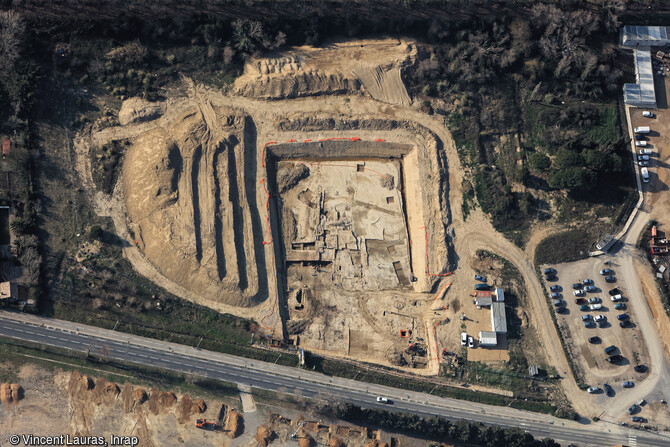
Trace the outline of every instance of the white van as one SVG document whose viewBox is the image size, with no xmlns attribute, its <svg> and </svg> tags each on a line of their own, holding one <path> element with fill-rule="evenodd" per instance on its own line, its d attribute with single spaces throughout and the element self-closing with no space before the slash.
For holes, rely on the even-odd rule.
<svg viewBox="0 0 670 447">
<path fill-rule="evenodd" d="M 644 182 L 647 183 L 649 182 L 649 173 L 647 168 L 645 167 L 644 167 L 640 169 L 640 171 L 641 175 Z"/>
<path fill-rule="evenodd" d="M 642 114 L 644 117 L 653 118 L 654 116 L 654 114 L 652 112 L 648 111 L 643 111 Z"/>
<path fill-rule="evenodd" d="M 635 133 L 641 134 L 645 134 L 650 133 L 651 130 L 649 126 L 642 126 L 640 127 L 636 127 L 634 130 Z"/>
</svg>

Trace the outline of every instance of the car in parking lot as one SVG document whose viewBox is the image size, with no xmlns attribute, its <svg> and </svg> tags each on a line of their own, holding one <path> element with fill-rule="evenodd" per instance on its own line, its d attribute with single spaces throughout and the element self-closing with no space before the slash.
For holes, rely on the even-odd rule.
<svg viewBox="0 0 670 447">
<path fill-rule="evenodd" d="M 612 355 L 607 358 L 607 361 L 611 363 L 615 363 L 619 362 L 623 360 L 623 356 L 619 354 L 615 355 Z"/>
<path fill-rule="evenodd" d="M 557 307 L 556 310 L 557 313 L 562 314 L 568 313 L 568 309 L 565 307 Z"/>
<path fill-rule="evenodd" d="M 625 313 L 617 315 L 617 319 L 621 321 L 626 321 L 630 319 L 629 315 Z"/>
<path fill-rule="evenodd" d="M 649 160 L 649 156 L 647 155 L 638 155 L 637 157 L 638 161 L 647 161 Z"/>
<path fill-rule="evenodd" d="M 626 320 L 624 321 L 620 321 L 619 324 L 621 328 L 626 328 L 630 326 L 632 326 L 632 322 L 630 320 Z"/>
<path fill-rule="evenodd" d="M 610 297 L 611 301 L 614 302 L 619 301 L 623 298 L 622 295 L 618 294 Z"/>
<path fill-rule="evenodd" d="M 594 394 L 599 392 L 602 390 L 599 387 L 595 386 L 587 388 L 587 392 L 590 394 Z"/>
<path fill-rule="evenodd" d="M 588 278 L 583 280 L 582 279 L 582 284 L 585 285 L 589 285 L 593 284 L 593 280 Z"/>
<path fill-rule="evenodd" d="M 636 134 L 635 136 L 635 140 L 645 140 L 646 137 L 643 135 Z"/>
<path fill-rule="evenodd" d="M 590 306 L 589 304 L 589 309 L 592 310 L 599 310 L 603 307 L 602 306 L 601 304 L 591 304 Z"/>
<path fill-rule="evenodd" d="M 554 275 L 558 272 L 553 268 L 547 268 L 543 270 L 543 273 L 546 275 Z"/>
<path fill-rule="evenodd" d="M 553 305 L 557 307 L 562 306 L 564 305 L 564 301 L 560 299 L 557 299 L 553 301 Z"/>
<path fill-rule="evenodd" d="M 483 276 L 476 274 L 474 276 L 475 281 L 476 280 L 485 283 L 487 282 L 487 280 L 486 276 Z"/>
<path fill-rule="evenodd" d="M 610 290 L 609 290 L 608 294 L 611 296 L 613 295 L 622 294 L 622 291 L 618 288 L 614 288 Z"/>
<path fill-rule="evenodd" d="M 583 298 L 577 298 L 573 301 L 575 301 L 575 304 L 580 305 L 587 303 L 585 302 L 587 301 Z"/>
<path fill-rule="evenodd" d="M 558 279 L 556 275 L 555 277 L 555 274 L 551 274 L 553 275 L 548 275 L 544 278 L 548 281 L 552 281 L 552 282 L 557 280 Z"/>
<path fill-rule="evenodd" d="M 614 305 L 614 309 L 619 310 L 626 310 L 627 308 L 626 304 L 624 303 L 617 303 Z"/>
<path fill-rule="evenodd" d="M 635 413 L 640 409 L 639 405 L 635 404 L 634 404 L 630 406 L 627 411 L 629 415 L 631 415 Z"/>
<path fill-rule="evenodd" d="M 584 315 L 582 315 L 581 318 L 582 321 L 587 321 L 591 320 L 592 316 L 588 314 Z"/>
<path fill-rule="evenodd" d="M 648 370 L 647 366 L 642 364 L 638 365 L 637 364 L 634 368 L 635 371 L 641 373 L 646 373 Z"/>
<path fill-rule="evenodd" d="M 604 352 L 609 355 L 616 351 L 619 348 L 615 347 L 617 346 L 611 345 L 605 348 L 604 347 Z"/>
<path fill-rule="evenodd" d="M 607 275 L 613 274 L 613 271 L 609 268 L 604 269 L 600 270 L 600 275 L 606 276 Z"/>
<path fill-rule="evenodd" d="M 589 292 L 595 292 L 597 290 L 595 286 L 589 285 L 588 285 L 584 287 L 584 291 Z"/>
<path fill-rule="evenodd" d="M 648 167 L 649 165 L 649 161 L 639 161 L 638 164 L 639 166 L 644 167 Z"/>
<path fill-rule="evenodd" d="M 601 303 L 601 298 L 597 297 L 592 297 L 588 299 L 589 304 L 592 304 Z"/>
<path fill-rule="evenodd" d="M 475 346 L 474 342 L 474 338 L 472 336 L 468 336 L 468 347 L 470 348 L 474 348 Z"/>
<path fill-rule="evenodd" d="M 588 338 L 589 343 L 596 344 L 596 343 L 600 343 L 601 341 L 600 337 L 596 336 L 595 336 Z"/>
<path fill-rule="evenodd" d="M 562 297 L 562 294 L 557 292 L 555 292 L 551 294 L 551 298 L 553 299 L 557 299 Z"/>
<path fill-rule="evenodd" d="M 581 312 L 582 311 L 587 311 L 589 310 L 589 306 L 586 304 L 582 305 L 580 307 Z"/>
<path fill-rule="evenodd" d="M 552 285 L 550 288 L 551 291 L 553 292 L 557 292 L 562 290 L 562 287 L 559 285 Z"/>
<path fill-rule="evenodd" d="M 585 328 L 595 328 L 596 326 L 596 324 L 592 321 L 585 321 L 584 324 Z"/>
<path fill-rule="evenodd" d="M 639 423 L 640 423 L 644 422 L 644 418 L 642 417 L 637 416 L 633 416 L 632 418 L 632 422 Z"/>
<path fill-rule="evenodd" d="M 461 337 L 461 346 L 466 346 L 467 344 L 468 337 L 466 332 L 462 332 Z"/>
<path fill-rule="evenodd" d="M 635 146 L 639 147 L 643 147 L 646 146 L 647 143 L 646 140 L 639 140 L 635 142 Z M 640 153 L 642 154 L 641 150 Z"/>
<path fill-rule="evenodd" d="M 613 393 L 613 389 L 611 387 L 608 383 L 604 383 L 603 386 L 603 387 L 605 391 L 608 396 L 612 394 Z"/>
<path fill-rule="evenodd" d="M 634 383 L 631 381 L 624 381 L 622 384 L 623 387 L 625 388 L 629 388 L 634 386 Z"/>
<path fill-rule="evenodd" d="M 580 289 L 582 288 L 582 284 L 580 283 L 574 283 L 573 285 L 572 283 L 572 288 L 575 289 Z"/>
<path fill-rule="evenodd" d="M 640 155 L 652 155 L 652 149 L 646 148 L 644 149 L 640 149 L 639 152 Z M 645 144 L 641 145 L 642 146 L 646 146 L 646 145 L 646 141 L 644 141 Z"/>
<path fill-rule="evenodd" d="M 656 117 L 655 116 L 653 112 L 649 111 L 643 111 L 642 114 L 643 117 L 652 118 Z"/>
<path fill-rule="evenodd" d="M 581 297 L 586 295 L 586 294 L 583 289 L 582 291 L 581 289 L 579 290 L 577 290 L 573 291 L 573 295 L 576 296 Z"/>
<path fill-rule="evenodd" d="M 607 282 L 616 282 L 616 277 L 611 275 L 607 276 L 605 278 L 606 283 Z"/>
<path fill-rule="evenodd" d="M 604 315 L 600 314 L 600 315 L 595 316 L 594 320 L 597 322 L 606 321 L 607 319 L 608 318 Z"/>
</svg>

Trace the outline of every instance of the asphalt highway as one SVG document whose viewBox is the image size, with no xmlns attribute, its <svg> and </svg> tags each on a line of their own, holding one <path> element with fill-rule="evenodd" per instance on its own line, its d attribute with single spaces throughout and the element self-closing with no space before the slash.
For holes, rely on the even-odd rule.
<svg viewBox="0 0 670 447">
<path fill-rule="evenodd" d="M 34 342 L 81 352 L 102 353 L 111 359 L 151 366 L 250 386 L 267 390 L 294 393 L 296 389 L 306 398 L 335 398 L 365 407 L 374 407 L 426 416 L 439 416 L 452 420 L 462 419 L 506 427 L 519 427 L 539 438 L 550 437 L 565 444 L 604 446 L 618 445 L 655 446 L 670 446 L 670 433 L 656 433 L 630 429 L 607 423 L 581 423 L 559 419 L 546 415 L 430 395 L 324 375 L 317 373 L 195 348 L 69 322 L 5 311 L 0 313 L 0 336 Z M 391 404 L 377 404 L 376 396 L 384 396 L 391 400 Z"/>
</svg>

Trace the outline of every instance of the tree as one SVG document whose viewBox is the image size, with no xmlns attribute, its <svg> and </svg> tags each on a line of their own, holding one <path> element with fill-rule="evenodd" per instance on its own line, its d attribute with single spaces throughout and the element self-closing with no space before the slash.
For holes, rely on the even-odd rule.
<svg viewBox="0 0 670 447">
<path fill-rule="evenodd" d="M 102 237 L 104 233 L 103 229 L 98 225 L 93 225 L 90 230 L 90 235 L 92 239 L 97 240 L 101 240 Z"/>
<path fill-rule="evenodd" d="M 566 168 L 553 170 L 548 174 L 547 181 L 550 187 L 557 189 L 576 189 L 584 187 L 593 182 L 595 176 L 593 172 L 579 167 L 570 167 Z"/>
<path fill-rule="evenodd" d="M 566 168 L 579 166 L 583 165 L 583 160 L 579 153 L 565 149 L 560 149 L 557 153 L 555 157 L 554 161 L 558 168 L 564 169 Z"/>
<path fill-rule="evenodd" d="M 25 23 L 20 14 L 11 10 L 6 11 L 0 11 L 0 56 L 3 66 L 3 70 L 11 70 L 15 61 L 19 56 L 20 49 L 25 29 Z"/>
<path fill-rule="evenodd" d="M 551 166 L 551 159 L 545 154 L 541 152 L 536 152 L 531 154 L 528 158 L 530 166 L 536 171 L 547 171 Z"/>
<path fill-rule="evenodd" d="M 621 171 L 623 163 L 620 157 L 615 154 L 610 154 L 596 150 L 586 150 L 582 152 L 582 156 L 587 167 L 599 173 L 609 173 Z"/>
</svg>

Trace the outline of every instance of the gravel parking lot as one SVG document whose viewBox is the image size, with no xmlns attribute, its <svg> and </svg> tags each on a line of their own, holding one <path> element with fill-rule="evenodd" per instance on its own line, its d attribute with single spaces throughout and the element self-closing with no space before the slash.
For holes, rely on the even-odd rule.
<svg viewBox="0 0 670 447">
<path fill-rule="evenodd" d="M 541 266 L 542 270 L 550 266 L 557 270 L 556 281 L 546 281 L 547 291 L 551 297 L 550 285 L 558 285 L 562 286 L 561 294 L 564 301 L 565 313 L 555 313 L 560 329 L 577 366 L 583 373 L 584 379 L 589 386 L 601 386 L 606 382 L 613 388 L 611 395 L 625 391 L 622 385 L 623 380 L 637 381 L 645 375 L 635 372 L 633 367 L 638 364 L 648 365 L 647 349 L 636 323 L 635 309 L 631 306 L 626 297 L 626 284 L 617 278 L 616 282 L 606 282 L 603 275 L 599 273 L 602 269 L 611 268 L 616 278 L 617 266 L 613 260 L 611 265 L 603 264 L 609 258 L 600 257 L 549 266 Z M 585 293 L 584 299 L 596 297 L 601 299 L 602 308 L 598 310 L 580 310 L 580 305 L 575 303 L 572 285 L 588 278 L 594 280 L 595 292 Z M 598 315 L 604 315 L 608 322 L 601 327 L 586 328 L 582 319 L 583 315 L 591 315 L 590 322 Z M 622 291 L 623 298 L 619 302 L 626 305 L 626 310 L 618 310 L 614 308 L 615 303 L 611 301 L 608 291 L 616 287 Z M 604 349 L 612 345 L 617 347 L 611 354 L 621 354 L 625 359 L 615 364 L 609 363 Z M 631 323 L 627 328 L 620 327 L 617 315 L 623 313 L 629 314 Z M 591 337 L 599 337 L 599 341 L 592 344 L 587 340 Z"/>
</svg>

